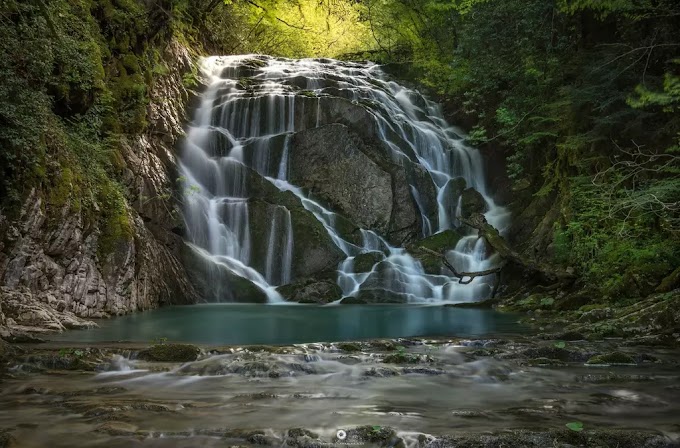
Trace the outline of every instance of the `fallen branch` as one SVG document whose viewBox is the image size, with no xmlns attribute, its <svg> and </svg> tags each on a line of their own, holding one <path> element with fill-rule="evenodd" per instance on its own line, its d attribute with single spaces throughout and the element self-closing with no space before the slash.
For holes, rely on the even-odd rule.
<svg viewBox="0 0 680 448">
<path fill-rule="evenodd" d="M 522 255 L 510 248 L 501 235 L 498 230 L 488 223 L 483 214 L 474 214 L 466 219 L 460 218 L 461 222 L 473 228 L 478 230 L 480 237 L 484 238 L 489 245 L 498 253 L 500 257 L 508 263 L 514 264 L 518 266 L 523 270 L 535 275 L 538 274 L 540 281 L 551 284 L 558 283 L 562 285 L 572 283 L 577 279 L 574 273 L 564 270 L 556 269 L 538 262 Z"/>
<path fill-rule="evenodd" d="M 496 274 L 500 273 L 501 269 L 502 269 L 504 264 L 496 268 L 486 270 L 482 271 L 470 272 L 458 272 L 455 268 L 449 261 L 444 254 L 439 253 L 435 251 L 421 246 L 418 249 L 424 252 L 432 255 L 442 257 L 442 263 L 452 272 L 455 277 L 459 278 L 459 284 L 470 284 L 476 277 L 485 276 Z M 469 277 L 469 280 L 465 280 L 465 279 Z"/>
</svg>

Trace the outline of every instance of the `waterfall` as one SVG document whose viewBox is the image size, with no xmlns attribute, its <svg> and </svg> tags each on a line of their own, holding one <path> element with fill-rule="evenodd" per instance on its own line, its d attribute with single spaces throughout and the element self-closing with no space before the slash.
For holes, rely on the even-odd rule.
<svg viewBox="0 0 680 448">
<path fill-rule="evenodd" d="M 426 237 L 454 228 L 464 234 L 445 256 L 460 271 L 478 271 L 492 268 L 499 260 L 490 255 L 484 241 L 460 225 L 462 188 L 473 188 L 484 200 L 487 220 L 502 231 L 508 226 L 509 214 L 488 195 L 480 152 L 466 145 L 462 131 L 445 122 L 440 107 L 417 92 L 390 80 L 377 65 L 370 63 L 349 63 L 330 60 L 296 60 L 246 55 L 205 58 L 202 68 L 208 80 L 208 86 L 188 131 L 180 162 L 180 168 L 184 182 L 185 222 L 189 247 L 199 257 L 251 282 L 265 292 L 270 303 L 283 300 L 274 288 L 293 281 L 294 225 L 289 204 L 266 203 L 266 218 L 253 222 L 251 178 L 256 176 L 278 191 L 290 195 L 323 226 L 329 237 L 346 258 L 337 267 L 339 285 L 345 296 L 356 296 L 363 290 L 382 291 L 408 302 L 454 302 L 478 300 L 489 296 L 491 278 L 478 278 L 465 286 L 444 273 L 427 273 L 421 263 L 405 249 L 376 230 L 360 229 L 361 238 L 349 239 L 337 227 L 342 216 L 327 203 L 315 199 L 308 190 L 292 183 L 289 176 L 292 138 L 295 133 L 337 122 L 333 110 L 335 98 L 368 110 L 366 117 L 347 116 L 357 132 L 372 133 L 393 166 L 415 165 L 425 172 L 435 192 L 436 210 L 428 211 L 427 193 L 419 182 L 409 177 L 407 188 L 418 214 L 419 237 Z M 355 272 L 355 257 L 365 253 L 373 253 L 378 258 L 369 272 Z M 229 281 L 223 278 L 214 284 L 209 300 L 228 300 Z"/>
</svg>

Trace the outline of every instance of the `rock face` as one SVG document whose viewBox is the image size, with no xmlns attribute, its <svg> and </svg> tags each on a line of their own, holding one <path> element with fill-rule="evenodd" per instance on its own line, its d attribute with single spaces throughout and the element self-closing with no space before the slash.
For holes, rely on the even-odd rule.
<svg viewBox="0 0 680 448">
<path fill-rule="evenodd" d="M 60 331 L 67 329 L 81 329 L 95 327 L 95 323 L 80 318 L 71 312 L 64 310 L 62 306 L 56 303 L 54 295 L 46 294 L 36 297 L 26 288 L 11 289 L 6 287 L 0 287 L 0 293 L 2 297 L 2 318 L 0 318 L 0 327 L 5 327 L 6 335 L 12 334 L 16 335 L 26 332 L 37 332 Z"/>
<path fill-rule="evenodd" d="M 297 133 L 292 139 L 291 156 L 290 179 L 292 183 L 308 189 L 318 198 L 331 204 L 333 209 L 344 215 L 360 227 L 384 231 L 388 228 L 392 212 L 392 204 L 393 198 L 391 177 L 364 153 L 368 150 L 358 136 L 352 134 L 346 126 L 339 124 L 330 125 Z"/>
<path fill-rule="evenodd" d="M 303 208 L 295 198 L 281 198 L 286 194 L 276 194 L 265 200 L 250 200 L 249 205 L 249 216 L 251 228 L 251 236 L 253 243 L 252 253 L 253 264 L 259 271 L 264 272 L 264 263 L 268 249 L 267 244 L 268 226 L 275 207 L 279 207 L 282 202 L 287 203 L 286 207 L 290 211 L 293 237 L 293 258 L 292 275 L 293 279 L 304 278 L 315 273 L 337 268 L 339 262 L 344 258 L 342 253 L 331 239 L 321 223 L 310 213 Z M 269 202 L 278 198 L 280 202 L 275 203 Z M 289 199 L 293 203 L 288 203 Z"/>
<path fill-rule="evenodd" d="M 442 254 L 454 248 L 462 236 L 458 231 L 449 229 L 413 243 L 407 246 L 407 251 L 423 265 L 424 271 L 430 274 L 441 274 L 443 265 L 441 256 L 437 256 L 430 252 L 421 250 L 423 247 L 432 251 Z"/>
<path fill-rule="evenodd" d="M 461 205 L 461 215 L 463 218 L 467 218 L 476 213 L 482 214 L 486 212 L 488 208 L 485 199 L 479 192 L 472 188 L 468 188 L 463 190 L 460 197 Z"/>
<path fill-rule="evenodd" d="M 330 98 L 322 102 L 327 109 L 322 109 L 323 119 L 328 120 L 331 124 L 298 132 L 293 137 L 291 146 L 290 177 L 293 184 L 309 189 L 314 197 L 330 205 L 332 209 L 348 219 L 354 226 L 376 231 L 384 235 L 391 244 L 400 245 L 418 238 L 422 231 L 422 225 L 419 207 L 413 195 L 411 184 L 422 192 L 419 199 L 428 218 L 436 225 L 437 211 L 436 191 L 430 176 L 424 168 L 408 160 L 403 160 L 398 164 L 393 162 L 378 141 L 378 132 L 373 125 L 363 125 L 357 121 L 357 116 L 370 120 L 365 109 L 340 98 Z"/>
<path fill-rule="evenodd" d="M 304 279 L 289 285 L 279 287 L 277 290 L 287 301 L 310 304 L 325 304 L 339 300 L 342 296 L 342 292 L 332 276 L 326 276 L 327 278 Z"/>
<path fill-rule="evenodd" d="M 99 318 L 153 308 L 165 303 L 192 303 L 198 298 L 179 259 L 179 251 L 182 246 L 180 216 L 174 197 L 176 173 L 174 145 L 183 134 L 184 111 L 188 96 L 182 82 L 182 75 L 191 69 L 192 61 L 186 49 L 175 42 L 169 45 L 164 56 L 170 67 L 169 73 L 156 79 L 150 94 L 151 101 L 147 113 L 148 127 L 144 134 L 129 139 L 123 143 L 124 174 L 123 181 L 130 199 L 123 210 L 129 224 L 129 233 L 116 239 L 105 253 L 99 250 L 103 229 L 92 223 L 81 209 L 71 206 L 75 199 L 70 196 L 60 210 L 49 210 L 46 206 L 45 192 L 34 190 L 28 196 L 18 217 L 13 219 L 0 215 L 0 287 L 0 302 L 17 317 L 16 325 L 35 325 L 56 330 L 70 327 L 77 317 Z"/>
</svg>

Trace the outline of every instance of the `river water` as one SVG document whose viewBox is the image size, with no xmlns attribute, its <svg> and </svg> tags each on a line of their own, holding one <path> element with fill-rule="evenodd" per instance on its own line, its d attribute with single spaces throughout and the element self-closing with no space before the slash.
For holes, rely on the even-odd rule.
<svg viewBox="0 0 680 448">
<path fill-rule="evenodd" d="M 680 391 L 678 387 L 677 353 L 646 349 L 646 359 L 656 362 L 640 362 L 635 366 L 587 366 L 581 361 L 558 367 L 530 367 L 524 355 L 538 346 L 549 347 L 553 345 L 517 338 L 513 340 L 495 339 L 408 340 L 366 343 L 348 348 L 338 344 L 305 344 L 267 349 L 235 347 L 204 353 L 198 361 L 182 364 L 151 363 L 134 360 L 134 353 L 123 350 L 111 356 L 102 371 L 93 373 L 35 370 L 39 352 L 11 371 L 11 377 L 3 381 L 0 396 L 0 428 L 11 428 L 14 436 L 26 447 L 129 447 L 253 446 L 263 443 L 286 447 L 291 429 L 305 428 L 320 437 L 307 446 L 348 446 L 332 442 L 338 431 L 364 426 L 393 428 L 406 447 L 424 446 L 443 435 L 501 433 L 520 428 L 538 431 L 564 431 L 566 423 L 578 421 L 588 430 L 635 429 L 658 432 L 671 439 L 679 433 Z M 572 353 L 615 349 L 619 342 L 606 342 L 597 347 L 585 342 L 572 342 L 567 347 Z"/>
<path fill-rule="evenodd" d="M 384 338 L 404 338 L 420 336 L 443 336 L 474 337 L 521 332 L 516 316 L 487 310 L 457 308 L 441 306 L 387 305 L 344 305 L 338 306 L 284 305 L 276 306 L 249 304 L 204 304 L 204 305 L 169 307 L 98 322 L 100 327 L 87 330 L 71 331 L 53 336 L 54 340 L 76 342 L 106 342 L 117 341 L 148 342 L 161 339 L 206 344 L 264 344 L 273 345 L 330 341 L 341 341 Z"/>
</svg>

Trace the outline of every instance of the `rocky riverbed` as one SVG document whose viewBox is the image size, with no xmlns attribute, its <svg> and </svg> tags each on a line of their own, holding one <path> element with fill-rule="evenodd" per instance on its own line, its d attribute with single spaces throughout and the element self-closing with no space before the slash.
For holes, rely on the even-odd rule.
<svg viewBox="0 0 680 448">
<path fill-rule="evenodd" d="M 160 341 L 152 347 L 129 344 L 59 346 L 55 343 L 2 346 L 3 365 L 0 398 L 0 446 L 106 447 L 273 446 L 323 447 L 328 446 L 461 447 L 678 447 L 680 396 L 678 385 L 680 354 L 670 346 L 647 347 L 612 339 L 597 341 L 570 341 L 515 337 L 479 339 L 404 339 L 280 346 L 204 347 Z"/>
</svg>

